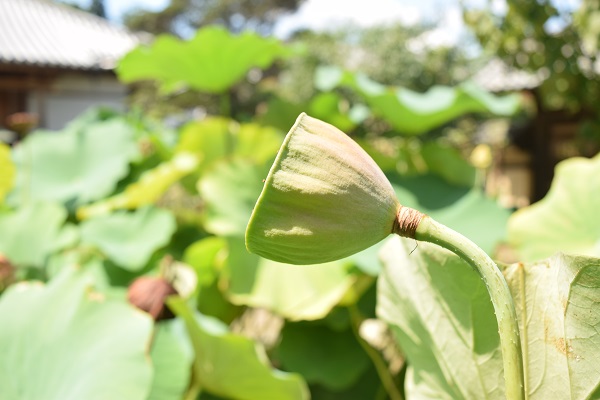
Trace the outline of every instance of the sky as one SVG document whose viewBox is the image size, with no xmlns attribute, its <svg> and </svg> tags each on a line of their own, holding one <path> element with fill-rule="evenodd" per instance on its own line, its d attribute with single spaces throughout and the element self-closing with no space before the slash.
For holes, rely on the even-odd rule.
<svg viewBox="0 0 600 400">
<path fill-rule="evenodd" d="M 296 29 L 307 27 L 316 30 L 325 30 L 343 25 L 349 22 L 364 27 L 397 22 L 401 22 L 405 24 L 413 24 L 423 21 L 439 21 L 438 28 L 431 35 L 431 40 L 445 44 L 452 44 L 457 42 L 464 31 L 459 5 L 459 0 L 422 0 L 418 1 L 401 0 L 306 0 L 295 14 L 282 17 L 275 29 L 274 35 L 284 38 Z M 109 20 L 120 21 L 123 14 L 137 7 L 157 11 L 162 9 L 168 4 L 170 0 L 105 0 L 105 5 Z M 90 0 L 70 0 L 85 6 L 89 5 Z M 480 2 L 486 0 L 474 0 Z M 504 0 L 493 0 L 503 2 Z"/>
<path fill-rule="evenodd" d="M 303 28 L 310 28 L 314 30 L 327 30 L 350 22 L 363 27 L 399 22 L 410 25 L 421 22 L 435 22 L 437 27 L 420 39 L 426 46 L 431 47 L 442 45 L 450 46 L 460 43 L 467 31 L 462 20 L 460 0 L 421 0 L 417 1 L 407 0 L 305 0 L 297 12 L 291 15 L 282 17 L 275 28 L 274 34 L 283 39 L 296 29 Z M 162 9 L 168 4 L 170 0 L 105 0 L 105 6 L 109 19 L 119 22 L 124 13 L 137 7 L 156 11 Z M 507 8 L 505 0 L 491 0 L 492 11 L 502 14 Z M 571 8 L 576 8 L 581 0 L 555 0 L 554 3 L 560 7 Z M 488 4 L 488 0 L 462 0 L 469 6 L 484 7 Z M 91 0 L 71 0 L 85 6 L 89 5 Z"/>
</svg>

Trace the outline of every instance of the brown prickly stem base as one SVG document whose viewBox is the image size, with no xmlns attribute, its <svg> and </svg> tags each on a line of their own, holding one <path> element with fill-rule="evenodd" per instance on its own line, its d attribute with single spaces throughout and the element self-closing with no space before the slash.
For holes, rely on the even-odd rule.
<svg viewBox="0 0 600 400">
<path fill-rule="evenodd" d="M 400 206 L 395 220 L 394 221 L 392 229 L 392 233 L 397 234 L 400 236 L 414 239 L 417 228 L 425 215 L 419 211 L 409 207 Z"/>
</svg>

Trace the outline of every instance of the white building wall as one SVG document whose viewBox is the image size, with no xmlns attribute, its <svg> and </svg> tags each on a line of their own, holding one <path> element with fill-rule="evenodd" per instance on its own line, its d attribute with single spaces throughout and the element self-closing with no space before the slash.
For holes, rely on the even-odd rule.
<svg viewBox="0 0 600 400">
<path fill-rule="evenodd" d="M 109 74 L 77 73 L 63 75 L 53 82 L 49 89 L 30 92 L 27 101 L 28 112 L 39 114 L 40 120 L 40 128 L 55 130 L 60 130 L 71 120 L 91 107 L 102 106 L 110 107 L 119 111 L 124 111 L 126 107 L 127 88 L 118 82 L 117 78 Z"/>
</svg>

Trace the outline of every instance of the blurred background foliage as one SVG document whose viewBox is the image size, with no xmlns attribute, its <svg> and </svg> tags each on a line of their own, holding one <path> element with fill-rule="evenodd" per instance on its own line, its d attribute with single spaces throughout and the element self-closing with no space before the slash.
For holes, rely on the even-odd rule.
<svg viewBox="0 0 600 400">
<path fill-rule="evenodd" d="M 489 9 L 466 10 L 464 19 L 473 29 L 484 49 L 502 59 L 510 65 L 532 72 L 540 72 L 545 79 L 541 85 L 539 106 L 554 109 L 566 108 L 572 111 L 583 111 L 593 113 L 597 119 L 597 102 L 600 86 L 597 77 L 598 41 L 600 34 L 596 25 L 599 17 L 598 4 L 595 0 L 583 0 L 577 10 L 573 11 L 568 5 L 561 2 L 513 0 L 507 2 L 507 11 L 500 15 L 492 13 Z"/>
<path fill-rule="evenodd" d="M 223 26 L 230 32 L 239 33 L 245 30 L 251 30 L 264 35 L 271 34 L 275 23 L 282 14 L 296 10 L 303 0 L 254 0 L 250 1 L 232 0 L 221 1 L 213 0 L 208 1 L 200 0 L 171 0 L 167 6 L 162 11 L 152 12 L 141 9 L 131 11 L 125 16 L 124 21 L 129 28 L 135 31 L 142 31 L 157 34 L 171 33 L 180 35 L 195 31 L 199 28 L 212 24 L 217 24 Z"/>
</svg>

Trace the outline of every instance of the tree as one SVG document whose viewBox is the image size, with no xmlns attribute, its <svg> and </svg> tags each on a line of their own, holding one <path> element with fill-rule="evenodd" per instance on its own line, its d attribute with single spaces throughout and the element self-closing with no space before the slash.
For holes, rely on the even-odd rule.
<svg viewBox="0 0 600 400">
<path fill-rule="evenodd" d="M 434 85 L 455 85 L 466 78 L 468 69 L 475 64 L 473 59 L 469 59 L 461 47 L 445 47 L 429 48 L 425 46 L 411 46 L 433 27 L 429 25 L 415 25 L 409 26 L 398 24 L 397 25 L 363 28 L 350 26 L 333 32 L 322 32 L 302 31 L 295 34 L 292 40 L 306 44 L 306 52 L 302 57 L 292 60 L 284 72 L 283 96 L 309 99 L 314 93 L 314 88 L 305 84 L 312 81 L 315 69 L 318 65 L 335 65 L 354 72 L 361 72 L 381 84 L 399 86 L 422 92 Z"/>
<path fill-rule="evenodd" d="M 142 9 L 137 9 L 128 13 L 124 17 L 124 22 L 127 27 L 134 31 L 143 31 L 156 34 L 167 33 L 175 33 L 178 18 L 184 13 L 189 4 L 190 0 L 171 0 L 164 10 L 155 12 Z"/>
<path fill-rule="evenodd" d="M 548 0 L 506 0 L 507 8 L 502 14 L 489 9 L 465 10 L 465 21 L 471 26 L 485 50 L 511 67 L 535 73 L 544 80 L 530 92 L 534 100 L 537 113 L 527 124 L 512 131 L 512 141 L 531 155 L 531 167 L 533 175 L 533 200 L 540 200 L 550 188 L 555 164 L 566 156 L 579 155 L 593 156 L 600 148 L 600 108 L 597 101 L 600 96 L 600 70 L 598 40 L 600 33 L 597 22 L 600 17 L 600 0 L 582 0 L 577 8 L 570 7 L 563 2 Z M 559 139 L 556 127 L 565 122 L 576 123 L 577 128 L 569 139 Z"/>
<path fill-rule="evenodd" d="M 171 0 L 168 6 L 162 11 L 154 12 L 141 9 L 135 10 L 124 17 L 125 23 L 132 30 L 144 31 L 156 34 L 163 33 L 171 33 L 180 36 L 184 36 L 188 33 L 208 24 L 221 24 L 233 32 L 239 32 L 246 29 L 250 29 L 265 35 L 271 33 L 274 24 L 279 16 L 284 13 L 296 10 L 303 0 Z"/>
<path fill-rule="evenodd" d="M 92 0 L 92 1 L 88 9 L 89 12 L 102 18 L 106 18 L 106 12 L 104 2 L 104 0 Z"/>
<path fill-rule="evenodd" d="M 600 16 L 600 0 L 582 0 L 580 9 L 572 9 L 552 0 L 507 0 L 507 11 L 503 14 L 494 13 L 491 9 L 478 9 L 466 10 L 465 19 L 486 51 L 499 57 L 510 66 L 533 72 L 542 71 L 547 77 L 539 88 L 540 105 L 549 110 L 567 109 L 576 112 L 592 113 L 597 119 L 599 112 L 597 100 L 600 96 L 600 87 L 598 59 L 598 40 L 600 33 L 596 22 Z"/>
<path fill-rule="evenodd" d="M 77 3 L 70 1 L 66 1 L 58 0 L 58 2 L 62 3 L 70 7 L 80 10 L 85 11 L 105 19 L 107 18 L 106 10 L 104 0 L 92 0 L 88 7 L 83 6 Z"/>
</svg>

